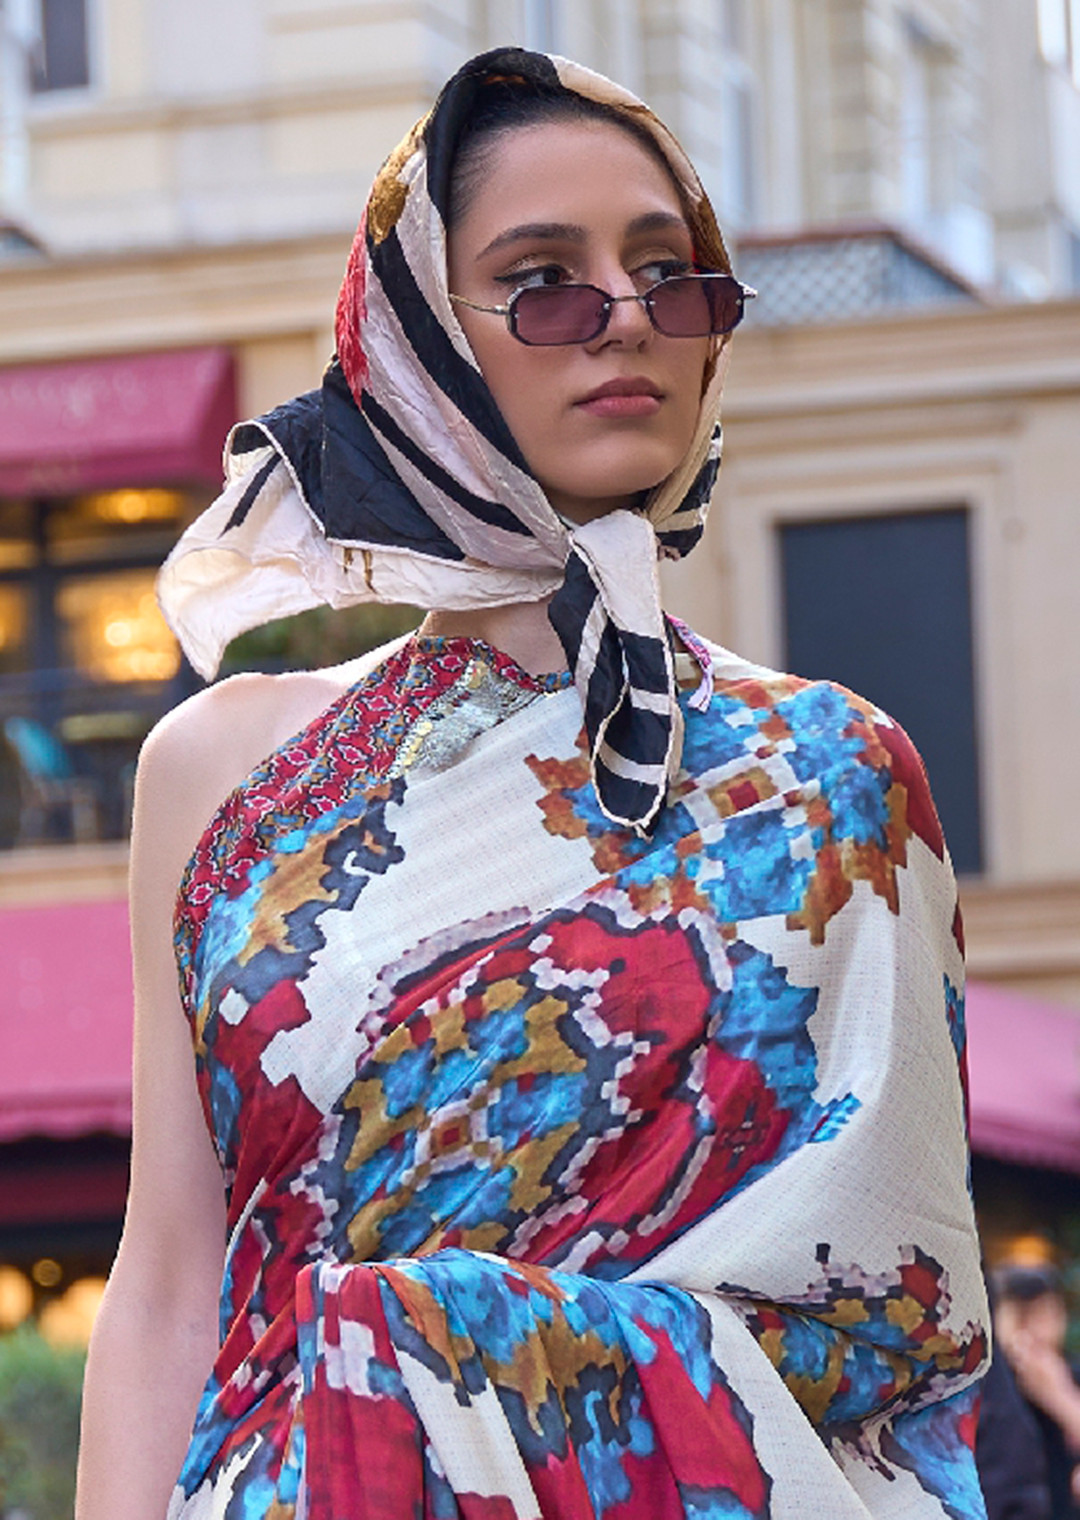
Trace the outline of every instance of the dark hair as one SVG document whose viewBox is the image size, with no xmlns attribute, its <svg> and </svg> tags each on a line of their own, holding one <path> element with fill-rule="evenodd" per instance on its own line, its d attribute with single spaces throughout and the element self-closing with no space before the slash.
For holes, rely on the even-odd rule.
<svg viewBox="0 0 1080 1520">
<path fill-rule="evenodd" d="M 688 222 L 693 223 L 686 193 L 655 138 L 647 128 L 622 109 L 569 91 L 550 88 L 535 81 L 516 78 L 491 80 L 482 87 L 462 129 L 454 153 L 448 197 L 448 229 L 460 223 L 482 183 L 490 154 L 499 139 L 513 131 L 556 122 L 596 122 L 616 126 L 636 140 L 670 178 Z"/>
<path fill-rule="evenodd" d="M 1047 1295 L 1063 1296 L 1064 1288 L 1061 1277 L 1057 1270 L 1050 1265 L 1026 1266 L 1007 1264 L 995 1269 L 991 1276 L 998 1301 L 1011 1301 L 1030 1303 Z"/>
</svg>

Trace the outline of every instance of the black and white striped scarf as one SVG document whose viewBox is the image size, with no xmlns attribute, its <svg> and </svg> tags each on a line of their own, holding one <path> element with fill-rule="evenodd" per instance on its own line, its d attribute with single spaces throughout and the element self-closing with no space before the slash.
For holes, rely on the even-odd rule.
<svg viewBox="0 0 1080 1520">
<path fill-rule="evenodd" d="M 731 268 L 699 178 L 670 132 L 636 98 L 603 77 L 563 59 L 505 48 L 473 59 L 447 83 L 434 107 L 387 160 L 373 185 L 338 302 L 337 348 L 320 388 L 234 430 L 227 445 L 225 493 L 184 534 L 160 573 L 159 596 L 166 616 L 196 669 L 210 679 L 229 640 L 264 621 L 323 603 L 338 607 L 373 600 L 455 610 L 550 598 L 550 613 L 583 703 L 595 788 L 602 811 L 616 823 L 644 831 L 656 817 L 680 761 L 682 732 L 670 635 L 659 604 L 657 556 L 682 557 L 699 540 L 719 460 L 720 354 L 711 362 L 693 444 L 677 470 L 650 493 L 640 511 L 619 510 L 579 527 L 561 521 L 530 471 L 481 374 L 448 298 L 445 231 L 453 154 L 478 92 L 493 76 L 519 78 L 549 90 L 574 92 L 624 111 L 652 134 L 684 190 L 698 262 L 707 268 Z"/>
</svg>

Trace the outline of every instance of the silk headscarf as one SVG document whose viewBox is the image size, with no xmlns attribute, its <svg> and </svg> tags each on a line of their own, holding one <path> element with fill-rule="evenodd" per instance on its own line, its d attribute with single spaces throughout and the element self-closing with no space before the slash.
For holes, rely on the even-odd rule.
<svg viewBox="0 0 1080 1520">
<path fill-rule="evenodd" d="M 618 510 L 582 526 L 567 524 L 553 510 L 498 410 L 456 317 L 447 288 L 446 225 L 455 152 L 480 91 L 495 79 L 551 95 L 576 94 L 611 106 L 651 134 L 682 191 L 699 267 L 731 271 L 713 212 L 694 169 L 673 136 L 636 97 L 602 76 L 562 58 L 503 48 L 472 59 L 446 84 L 433 108 L 392 153 L 375 179 L 350 257 L 336 312 L 337 351 L 320 388 L 233 430 L 226 447 L 226 489 L 184 534 L 162 568 L 158 591 L 164 613 L 196 670 L 210 679 L 229 640 L 263 622 L 325 603 L 338 608 L 374 600 L 456 610 L 551 598 L 549 613 L 582 700 L 597 802 L 613 822 L 645 831 L 661 807 L 681 755 L 682 721 L 677 702 L 671 636 L 660 608 L 657 557 L 681 557 L 699 540 L 719 461 L 720 339 L 709 363 L 695 434 L 685 459 L 634 511 Z"/>
</svg>

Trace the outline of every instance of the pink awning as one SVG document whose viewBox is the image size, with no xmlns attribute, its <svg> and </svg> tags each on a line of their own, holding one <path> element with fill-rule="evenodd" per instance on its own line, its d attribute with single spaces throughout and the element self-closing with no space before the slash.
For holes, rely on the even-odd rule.
<svg viewBox="0 0 1080 1520">
<path fill-rule="evenodd" d="M 983 983 L 968 985 L 966 1004 L 971 1111 L 972 1147 L 979 1153 L 1017 1163 L 1080 1172 L 1080 1013 Z"/>
<path fill-rule="evenodd" d="M 128 486 L 221 481 L 221 445 L 236 416 L 234 365 L 228 349 L 215 347 L 18 366 L 0 371 L 0 496 L 51 495 Z"/>
<path fill-rule="evenodd" d="M 31 1135 L 62 1137 L 101 1131 L 129 1135 L 131 1122 L 131 1053 L 132 997 L 127 908 L 123 901 L 93 901 L 0 910 L 0 1142 Z"/>
</svg>

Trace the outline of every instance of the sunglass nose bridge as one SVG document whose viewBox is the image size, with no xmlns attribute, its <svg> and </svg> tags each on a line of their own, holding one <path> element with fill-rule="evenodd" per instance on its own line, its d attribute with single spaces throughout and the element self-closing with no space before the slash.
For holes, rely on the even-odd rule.
<svg viewBox="0 0 1080 1520">
<path fill-rule="evenodd" d="M 605 298 L 602 308 L 602 320 L 600 328 L 594 337 L 602 336 L 611 326 L 612 320 L 616 318 L 615 307 L 622 304 L 635 304 L 646 326 L 657 330 L 651 304 L 651 291 L 645 291 L 613 296 L 605 293 Z"/>
</svg>

